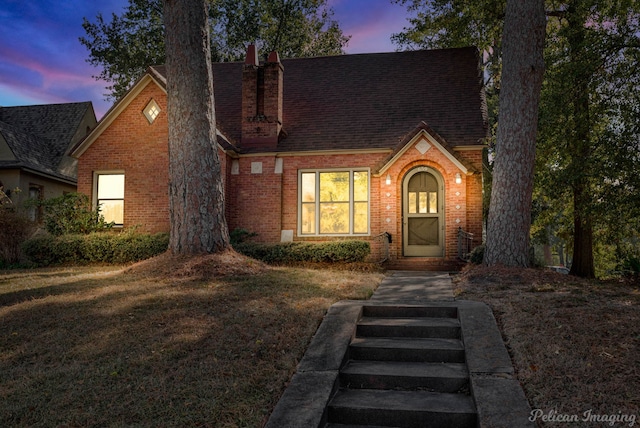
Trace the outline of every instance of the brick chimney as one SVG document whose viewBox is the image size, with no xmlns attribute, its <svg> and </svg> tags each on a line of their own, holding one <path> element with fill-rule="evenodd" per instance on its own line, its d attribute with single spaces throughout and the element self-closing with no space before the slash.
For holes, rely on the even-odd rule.
<svg viewBox="0 0 640 428">
<path fill-rule="evenodd" d="M 242 134 L 240 146 L 244 148 L 276 149 L 282 126 L 283 84 L 283 67 L 277 52 L 271 52 L 266 62 L 261 65 L 258 59 L 258 53 L 255 45 L 249 45 L 242 75 Z"/>
</svg>

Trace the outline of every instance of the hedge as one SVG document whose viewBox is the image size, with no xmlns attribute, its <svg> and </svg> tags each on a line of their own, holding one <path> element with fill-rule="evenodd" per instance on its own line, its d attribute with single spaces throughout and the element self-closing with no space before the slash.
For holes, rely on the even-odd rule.
<svg viewBox="0 0 640 428">
<path fill-rule="evenodd" d="M 168 247 L 169 237 L 167 233 L 148 234 L 124 232 L 120 233 L 109 233 L 101 232 L 83 235 L 79 234 L 71 234 L 54 237 L 50 235 L 39 236 L 26 241 L 22 247 L 23 253 L 33 262 L 41 266 L 71 263 L 93 263 L 98 262 L 119 264 L 133 262 L 152 257 L 166 251 Z"/>
<path fill-rule="evenodd" d="M 314 243 L 298 242 L 273 244 L 243 243 L 235 244 L 233 249 L 247 256 L 272 264 L 283 264 L 305 262 L 328 263 L 344 263 L 363 262 L 371 251 L 369 242 L 365 241 L 350 240 L 348 241 L 336 241 L 320 243 Z"/>
</svg>

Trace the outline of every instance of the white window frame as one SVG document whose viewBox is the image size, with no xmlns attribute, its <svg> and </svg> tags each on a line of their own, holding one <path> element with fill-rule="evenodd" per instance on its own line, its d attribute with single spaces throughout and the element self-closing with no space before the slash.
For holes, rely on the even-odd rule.
<svg viewBox="0 0 640 428">
<path fill-rule="evenodd" d="M 298 178 L 297 207 L 298 211 L 297 220 L 297 232 L 299 237 L 321 237 L 344 236 L 369 236 L 371 232 L 371 173 L 370 168 L 332 168 L 330 169 L 302 169 L 298 170 Z M 349 172 L 349 232 L 336 234 L 320 233 L 320 174 L 328 172 Z M 354 181 L 353 176 L 354 172 L 367 172 L 367 232 L 354 233 Z M 309 173 L 314 173 L 316 177 L 315 180 L 315 210 L 315 233 L 302 233 L 302 226 L 303 205 L 302 196 L 302 176 Z"/>
<path fill-rule="evenodd" d="M 93 190 L 92 205 L 94 209 L 98 208 L 98 181 L 99 176 L 106 175 L 123 175 L 125 182 L 125 189 L 123 189 L 123 196 L 122 200 L 123 206 L 123 224 L 115 223 L 113 227 L 119 228 L 124 227 L 124 213 L 126 196 L 124 193 L 126 189 L 126 176 L 124 170 L 103 170 L 101 171 L 93 171 Z"/>
</svg>

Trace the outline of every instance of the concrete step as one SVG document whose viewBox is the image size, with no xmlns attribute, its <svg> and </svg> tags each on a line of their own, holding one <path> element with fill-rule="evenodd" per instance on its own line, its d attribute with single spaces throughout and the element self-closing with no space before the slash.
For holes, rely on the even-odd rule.
<svg viewBox="0 0 640 428">
<path fill-rule="evenodd" d="M 421 362 L 442 362 L 465 363 L 465 353 L 463 343 L 458 339 L 436 338 L 405 338 L 355 337 L 349 345 L 349 358 L 363 360 L 390 361 Z"/>
<path fill-rule="evenodd" d="M 390 428 L 388 427 L 384 427 L 377 425 L 359 425 L 347 424 L 349 425 L 333 423 L 329 423 L 324 426 L 324 428 Z"/>
<path fill-rule="evenodd" d="M 363 306 L 363 317 L 394 318 L 400 317 L 409 318 L 458 318 L 458 311 L 456 307 L 452 306 L 393 306 L 379 305 L 377 306 Z"/>
<path fill-rule="evenodd" d="M 377 425 L 359 425 L 347 424 L 349 425 L 333 423 L 329 423 L 324 426 L 324 428 L 390 428 L 388 427 L 384 427 Z"/>
<path fill-rule="evenodd" d="M 428 271 L 437 272 L 460 271 L 464 267 L 466 263 L 459 260 L 447 260 L 430 258 L 416 257 L 401 257 L 397 259 L 387 261 L 384 265 L 387 270 L 412 271 Z"/>
<path fill-rule="evenodd" d="M 449 318 L 408 318 L 368 317 L 363 317 L 358 322 L 356 332 L 356 336 L 361 337 L 410 337 L 433 338 L 450 338 L 455 339 L 460 338 L 460 324 L 457 319 Z"/>
<path fill-rule="evenodd" d="M 405 428 L 454 427 L 476 427 L 477 416 L 472 397 L 467 395 L 439 393 L 426 391 L 410 391 L 376 390 L 365 389 L 359 390 L 348 389 L 344 390 L 340 389 L 328 405 L 328 423 L 335 423 Z"/>
<path fill-rule="evenodd" d="M 465 364 L 459 363 L 436 363 L 373 361 L 360 361 L 350 360 L 340 372 L 341 387 L 355 389 L 391 389 L 414 390 L 426 390 L 451 393 L 469 392 L 469 374 Z"/>
</svg>

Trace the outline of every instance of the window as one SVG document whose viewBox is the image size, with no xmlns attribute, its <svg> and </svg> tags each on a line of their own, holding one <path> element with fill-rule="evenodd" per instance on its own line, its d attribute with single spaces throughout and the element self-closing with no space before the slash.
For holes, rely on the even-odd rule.
<svg viewBox="0 0 640 428">
<path fill-rule="evenodd" d="M 409 214 L 438 214 L 438 187 L 437 182 L 434 176 L 428 173 L 418 173 L 411 178 L 408 184 L 408 208 Z"/>
<path fill-rule="evenodd" d="M 299 229 L 301 235 L 342 235 L 369 234 L 369 172 L 365 170 L 348 170 L 346 171 L 304 171 L 300 173 L 299 196 L 300 205 L 299 210 Z"/>
<path fill-rule="evenodd" d="M 124 174 L 120 173 L 101 173 L 96 175 L 96 196 L 97 194 L 96 206 L 100 208 L 101 212 L 106 222 L 112 222 L 116 225 L 123 225 L 124 203 Z"/>
<path fill-rule="evenodd" d="M 151 125 L 152 122 L 153 123 L 160 113 L 161 111 L 159 107 L 156 102 L 152 99 L 147 105 L 144 110 L 144 114 Z"/>
<path fill-rule="evenodd" d="M 29 220 L 36 222 L 40 222 L 42 219 L 42 207 L 40 204 L 43 198 L 43 190 L 42 186 L 31 184 L 29 186 L 29 201 L 27 213 Z"/>
</svg>

